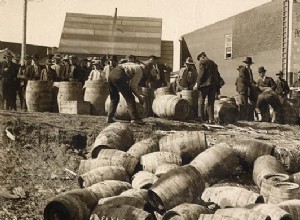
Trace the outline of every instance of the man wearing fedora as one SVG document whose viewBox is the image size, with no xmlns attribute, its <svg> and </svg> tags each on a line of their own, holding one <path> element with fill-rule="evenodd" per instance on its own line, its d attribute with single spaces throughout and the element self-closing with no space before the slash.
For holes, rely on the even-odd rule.
<svg viewBox="0 0 300 220">
<path fill-rule="evenodd" d="M 2 80 L 2 90 L 3 100 L 6 104 L 6 110 L 17 110 L 16 105 L 16 101 L 17 83 L 17 79 L 18 65 L 13 62 L 12 61 L 13 56 L 11 52 L 7 51 L 4 57 L 5 61 L 4 60 L 1 64 L 0 73 Z"/>
<path fill-rule="evenodd" d="M 280 71 L 275 75 L 278 77 L 276 81 L 276 87 L 275 91 L 278 95 L 280 99 L 281 103 L 283 103 L 285 102 L 290 91 L 290 89 L 287 82 L 283 79 L 284 72 Z"/>
<path fill-rule="evenodd" d="M 250 57 L 245 57 L 247 58 L 243 61 L 246 65 L 239 69 L 239 76 L 237 82 L 237 92 L 239 93 L 240 103 L 240 119 L 245 120 L 254 120 L 254 108 L 252 109 L 249 108 L 248 101 L 255 102 L 254 91 L 252 90 L 252 86 L 256 84 L 255 83 L 253 79 L 253 74 L 251 68 L 252 63 L 253 65 L 252 58 Z"/>
<path fill-rule="evenodd" d="M 196 83 L 194 87 L 196 89 L 200 91 L 199 97 L 200 101 L 199 112 L 199 119 L 203 121 L 205 120 L 205 100 L 207 97 L 208 101 L 208 107 L 207 105 L 208 113 L 208 123 L 214 123 L 214 109 L 215 97 L 218 90 L 220 86 L 221 79 L 220 74 L 218 70 L 218 66 L 214 61 L 209 59 L 205 53 L 206 52 L 202 52 L 197 56 L 197 60 L 199 60 L 199 71 Z"/>
<path fill-rule="evenodd" d="M 267 70 L 262 66 L 258 68 L 258 72 L 260 77 L 262 77 L 257 81 L 257 85 L 263 87 L 268 87 L 275 91 L 276 87 L 276 84 L 272 77 L 270 77 L 266 76 L 266 72 Z"/>
<path fill-rule="evenodd" d="M 46 68 L 42 69 L 41 76 L 40 80 L 43 81 L 52 81 L 52 82 L 56 81 L 56 74 L 55 70 L 50 67 L 54 64 L 53 63 L 51 59 L 47 59 L 45 65 L 46 63 Z"/>
<path fill-rule="evenodd" d="M 19 84 L 18 93 L 20 100 L 21 110 L 27 111 L 25 96 L 25 92 L 28 80 L 31 80 L 31 76 L 35 75 L 34 74 L 34 71 L 32 63 L 32 57 L 28 55 L 25 55 L 24 60 L 24 65 L 21 66 L 18 72 L 17 79 L 18 77 Z"/>
<path fill-rule="evenodd" d="M 178 77 L 176 81 L 176 92 L 179 92 L 183 90 L 192 90 L 196 83 L 198 74 L 193 61 L 191 57 L 186 58 L 185 67 L 181 68 L 179 72 Z"/>
<path fill-rule="evenodd" d="M 135 98 L 133 94 L 133 91 L 128 81 L 139 81 L 135 77 L 141 78 L 140 76 L 135 74 L 131 75 L 133 73 L 126 72 L 125 68 L 122 65 L 118 66 L 117 56 L 113 56 L 111 60 L 111 64 L 112 68 L 108 77 L 108 81 L 110 97 L 111 100 L 108 112 L 107 123 L 114 123 L 114 117 L 119 101 L 120 97 L 119 93 L 121 93 L 126 101 L 129 113 L 131 117 L 131 123 L 135 123 L 142 124 L 144 123 L 141 118 L 138 112 L 136 105 Z M 142 98 L 139 100 L 142 105 L 144 100 Z"/>
<path fill-rule="evenodd" d="M 52 64 L 52 69 L 54 69 L 56 73 L 56 81 L 61 82 L 59 81 L 64 81 L 66 77 L 65 76 L 65 67 L 62 62 L 61 63 L 62 58 L 60 54 L 55 54 L 53 58 L 54 62 L 53 66 Z"/>
</svg>

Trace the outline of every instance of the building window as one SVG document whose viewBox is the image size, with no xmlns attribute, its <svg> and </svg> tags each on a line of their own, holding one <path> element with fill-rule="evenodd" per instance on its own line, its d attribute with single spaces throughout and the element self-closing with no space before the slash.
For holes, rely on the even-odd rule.
<svg viewBox="0 0 300 220">
<path fill-rule="evenodd" d="M 229 35 L 225 35 L 225 54 L 224 58 L 227 59 L 231 59 L 232 57 L 232 34 L 227 34 Z"/>
</svg>

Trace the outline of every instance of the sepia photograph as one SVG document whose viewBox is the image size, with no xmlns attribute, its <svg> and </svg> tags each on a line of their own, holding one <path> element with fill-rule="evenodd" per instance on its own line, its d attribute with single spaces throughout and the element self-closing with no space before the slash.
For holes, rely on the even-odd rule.
<svg viewBox="0 0 300 220">
<path fill-rule="evenodd" d="M 0 0 L 0 220 L 239 220 L 300 220 L 300 0 Z"/>
</svg>

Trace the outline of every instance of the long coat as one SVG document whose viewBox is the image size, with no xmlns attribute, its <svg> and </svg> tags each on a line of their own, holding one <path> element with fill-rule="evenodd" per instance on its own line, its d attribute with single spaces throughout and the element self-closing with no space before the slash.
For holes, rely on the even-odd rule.
<svg viewBox="0 0 300 220">
<path fill-rule="evenodd" d="M 213 61 L 209 59 L 204 59 L 206 60 L 201 60 L 199 64 L 199 72 L 197 80 L 197 85 L 198 89 L 202 87 L 212 86 L 216 88 L 217 90 L 220 86 L 220 79 L 221 79 L 217 64 Z"/>
<path fill-rule="evenodd" d="M 18 82 L 17 84 L 17 79 L 18 65 L 12 62 L 8 63 L 9 62 L 5 61 L 0 64 L 0 73 L 2 81 L 2 88 L 1 90 L 3 98 L 5 99 L 9 96 L 7 95 L 12 95 L 12 96 L 16 93 Z"/>
</svg>

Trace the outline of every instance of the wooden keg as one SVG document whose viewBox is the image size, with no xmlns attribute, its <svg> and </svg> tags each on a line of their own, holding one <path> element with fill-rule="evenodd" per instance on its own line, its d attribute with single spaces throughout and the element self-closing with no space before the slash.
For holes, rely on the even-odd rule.
<svg viewBox="0 0 300 220">
<path fill-rule="evenodd" d="M 123 123 L 117 122 L 111 124 L 102 130 L 96 138 L 91 153 L 92 158 L 96 158 L 99 152 L 103 149 L 120 149 L 118 150 L 126 151 L 133 145 L 134 141 L 133 133 L 131 129 Z"/>
<path fill-rule="evenodd" d="M 132 178 L 132 187 L 135 189 L 148 189 L 157 181 L 158 177 L 154 175 L 154 174 L 147 171 L 138 171 Z"/>
<path fill-rule="evenodd" d="M 198 220 L 239 220 L 239 219 L 231 217 L 221 215 L 217 214 L 200 214 L 198 218 Z"/>
<path fill-rule="evenodd" d="M 142 93 L 145 99 L 146 99 L 149 106 L 148 117 L 153 117 L 153 115 L 152 104 L 155 96 L 154 93 L 154 89 L 145 87 L 140 88 L 142 89 Z"/>
<path fill-rule="evenodd" d="M 205 207 L 197 204 L 185 203 L 184 203 L 177 206 L 172 209 L 168 210 L 163 216 L 163 220 L 188 219 L 198 219 L 199 215 L 202 214 L 207 214 L 211 213 L 211 211 Z"/>
<path fill-rule="evenodd" d="M 156 116 L 163 118 L 179 120 L 185 120 L 188 115 L 189 109 L 189 105 L 188 101 L 181 98 L 175 95 L 163 95 L 154 99 L 152 106 L 153 111 Z"/>
<path fill-rule="evenodd" d="M 180 155 L 184 164 L 186 164 L 190 162 L 200 153 L 204 151 L 208 148 L 206 138 L 206 136 L 204 132 L 196 131 L 180 131 L 169 135 L 167 135 L 163 137 L 159 140 L 159 145 L 160 151 L 167 152 L 172 152 Z"/>
<path fill-rule="evenodd" d="M 261 203 L 265 202 L 262 196 L 256 193 L 240 187 L 230 186 L 219 186 L 217 187 L 210 187 L 205 189 L 201 197 L 202 200 L 206 202 L 212 202 L 216 204 L 222 208 L 233 207 L 244 207 L 251 204 Z"/>
<path fill-rule="evenodd" d="M 175 95 L 175 93 L 172 87 L 168 86 L 169 87 L 163 87 L 157 88 L 155 92 L 154 91 L 155 98 L 157 98 L 164 95 Z"/>
<path fill-rule="evenodd" d="M 91 192 L 95 193 L 98 199 L 110 197 L 118 195 L 127 190 L 132 188 L 131 184 L 127 182 L 120 181 L 114 180 L 105 180 L 105 181 L 98 183 L 92 185 L 86 188 L 88 190 Z"/>
<path fill-rule="evenodd" d="M 131 120 L 131 116 L 130 116 L 125 98 L 120 94 L 120 99 L 118 104 L 117 109 L 114 116 L 116 119 L 127 120 Z M 143 105 L 139 103 L 138 98 L 135 97 L 136 107 L 139 114 L 141 118 L 144 118 L 148 116 L 149 109 L 150 107 L 148 102 L 147 99 L 144 98 L 144 102 L 145 101 Z M 108 113 L 111 101 L 110 96 L 108 96 L 105 103 L 105 111 Z"/>
<path fill-rule="evenodd" d="M 159 142 L 158 138 L 148 138 L 134 144 L 128 149 L 127 153 L 128 153 L 137 158 L 140 159 L 141 156 L 151 153 L 159 151 Z"/>
<path fill-rule="evenodd" d="M 292 98 L 296 100 L 296 106 L 299 107 L 300 107 L 300 90 L 294 90 L 292 93 Z"/>
<path fill-rule="evenodd" d="M 173 169 L 177 168 L 180 165 L 174 164 L 163 164 L 159 166 L 158 166 L 155 171 L 155 175 L 158 177 L 160 177 L 164 174 L 168 172 Z"/>
<path fill-rule="evenodd" d="M 272 185 L 271 188 L 269 196 L 268 203 L 275 204 L 277 204 L 281 202 L 294 199 L 298 199 L 299 197 L 299 185 L 295 183 L 287 182 L 279 182 Z"/>
<path fill-rule="evenodd" d="M 257 212 L 259 212 L 266 215 L 270 216 L 272 220 L 291 220 L 293 219 L 291 214 L 288 213 L 288 212 L 281 208 L 276 205 L 270 204 L 253 204 L 255 205 L 247 206 L 247 208 Z"/>
<path fill-rule="evenodd" d="M 91 103 L 91 114 L 94 115 L 106 115 L 105 112 L 105 102 L 109 94 L 108 83 L 109 82 L 103 82 L 99 80 L 88 80 L 90 81 L 85 81 L 85 85 L 84 86 L 85 90 L 84 97 L 84 101 L 87 101 Z"/>
<path fill-rule="evenodd" d="M 133 206 L 140 209 L 144 209 L 146 202 L 143 198 L 144 197 L 139 197 L 124 195 L 116 195 L 118 196 L 114 196 L 100 199 L 98 203 L 98 205 L 108 205 L 115 206 L 128 205 Z"/>
<path fill-rule="evenodd" d="M 294 200 L 290 200 L 279 203 L 278 206 L 279 207 L 292 215 L 292 219 L 300 219 L 300 200 L 298 199 L 292 199 Z"/>
<path fill-rule="evenodd" d="M 52 109 L 52 88 L 53 82 L 47 81 L 39 81 L 29 80 L 27 83 L 25 95 L 26 103 L 28 111 L 29 112 L 50 112 Z"/>
<path fill-rule="evenodd" d="M 189 111 L 188 118 L 190 119 L 194 119 L 198 117 L 198 96 L 199 92 L 195 90 L 183 90 L 177 94 L 183 99 L 187 100 L 189 104 Z"/>
<path fill-rule="evenodd" d="M 217 117 L 219 120 L 220 124 L 226 124 L 230 123 L 231 124 L 236 123 L 239 117 L 239 111 L 234 98 L 225 98 L 227 99 L 222 99 L 218 102 L 216 103 L 217 105 L 215 108 L 217 112 Z"/>
<path fill-rule="evenodd" d="M 266 204 L 270 195 L 271 186 L 275 184 L 275 183 L 282 182 L 288 182 L 290 178 L 289 179 L 289 175 L 285 174 L 281 174 L 280 173 L 276 174 L 270 174 L 263 177 L 260 189 L 260 193 L 264 198 Z"/>
<path fill-rule="evenodd" d="M 59 109 L 60 111 L 60 102 L 63 101 L 83 101 L 83 93 L 82 86 L 81 82 L 60 82 L 59 89 L 57 97 L 57 101 Z"/>
<path fill-rule="evenodd" d="M 198 155 L 190 164 L 196 168 L 202 175 L 206 182 L 211 183 L 215 183 L 232 174 L 233 172 L 239 164 L 239 160 L 237 156 L 233 150 L 228 144 L 220 143 L 206 150 Z"/>
<path fill-rule="evenodd" d="M 158 179 L 149 190 L 148 194 L 150 202 L 153 206 L 160 210 L 168 210 L 176 206 L 186 202 L 191 203 L 195 202 L 203 192 L 205 186 L 204 181 L 201 175 L 193 166 L 189 165 L 185 165 L 174 169 L 165 174 Z"/>
<path fill-rule="evenodd" d="M 271 218 L 267 215 L 250 209 L 242 208 L 227 208 L 225 209 L 220 209 L 215 212 L 215 214 L 225 216 L 231 217 L 234 219 L 246 220 L 250 219 L 261 220 L 271 220 Z"/>
<path fill-rule="evenodd" d="M 286 174 L 286 173 L 283 167 L 278 160 L 274 157 L 270 155 L 264 155 L 266 156 L 262 156 L 255 160 L 253 170 L 253 180 L 258 187 L 261 187 L 261 183 L 265 175 L 266 176 L 267 175 L 281 173 Z"/>
</svg>

